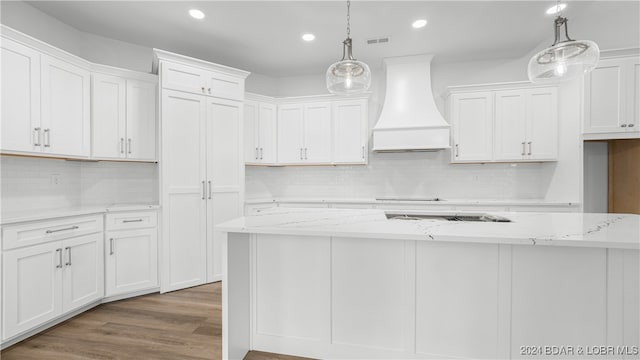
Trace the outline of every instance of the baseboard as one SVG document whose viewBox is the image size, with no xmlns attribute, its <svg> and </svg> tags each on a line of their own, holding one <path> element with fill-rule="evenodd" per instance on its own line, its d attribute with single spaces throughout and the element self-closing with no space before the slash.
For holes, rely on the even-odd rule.
<svg viewBox="0 0 640 360">
<path fill-rule="evenodd" d="M 130 298 L 139 296 L 146 295 L 153 293 L 158 293 L 160 289 L 159 287 L 152 287 L 154 288 L 150 288 L 133 292 L 115 295 L 103 298 L 100 303 L 107 303 L 111 302 Z"/>
</svg>

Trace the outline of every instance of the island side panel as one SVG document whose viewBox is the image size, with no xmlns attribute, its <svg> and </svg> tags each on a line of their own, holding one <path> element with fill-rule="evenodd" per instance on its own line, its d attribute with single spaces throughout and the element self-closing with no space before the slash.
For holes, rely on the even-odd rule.
<svg viewBox="0 0 640 360">
<path fill-rule="evenodd" d="M 578 346 L 599 346 L 607 344 L 607 249 L 568 247 L 540 246 L 514 246 L 512 253 L 512 328 L 511 355 L 513 359 L 524 358 L 555 358 L 562 357 L 561 351 L 567 351 L 563 357 L 578 356 Z"/>
<path fill-rule="evenodd" d="M 223 270 L 222 289 L 222 338 L 222 359 L 242 359 L 251 348 L 250 331 L 251 318 L 250 309 L 250 266 L 251 262 L 250 245 L 250 234 L 238 233 L 227 233 L 222 240 L 222 266 Z"/>
<path fill-rule="evenodd" d="M 622 291 L 624 295 L 623 305 L 624 311 L 624 316 L 623 339 L 622 346 L 635 347 L 629 351 L 636 354 L 635 356 L 629 356 L 624 359 L 640 359 L 640 266 L 640 251 L 636 250 L 624 250 L 624 265 L 623 269 L 624 273 L 624 285 Z"/>
</svg>

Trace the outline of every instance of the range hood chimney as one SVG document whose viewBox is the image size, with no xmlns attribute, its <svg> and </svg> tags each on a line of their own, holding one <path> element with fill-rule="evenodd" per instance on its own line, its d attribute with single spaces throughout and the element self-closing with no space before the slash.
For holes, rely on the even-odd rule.
<svg viewBox="0 0 640 360">
<path fill-rule="evenodd" d="M 433 55 L 424 54 L 420 55 L 386 58 L 384 60 L 386 71 L 386 95 L 382 111 L 379 119 L 373 130 L 373 152 L 435 151 L 450 148 L 449 125 L 443 118 L 436 106 L 431 89 L 431 75 L 430 66 Z"/>
</svg>

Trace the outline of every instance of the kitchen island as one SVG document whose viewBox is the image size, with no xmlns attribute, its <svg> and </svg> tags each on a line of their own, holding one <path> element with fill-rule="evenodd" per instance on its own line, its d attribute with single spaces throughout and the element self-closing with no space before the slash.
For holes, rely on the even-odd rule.
<svg viewBox="0 0 640 360">
<path fill-rule="evenodd" d="M 219 225 L 216 230 L 227 232 L 227 240 L 223 245 L 223 358 L 240 359 L 249 349 L 319 358 L 577 358 L 640 358 L 640 216 L 616 214 L 541 213 L 497 213 L 487 217 L 482 214 L 409 212 L 369 210 L 273 208 L 256 215 L 236 219 Z M 509 222 L 451 220 L 504 220 Z"/>
</svg>

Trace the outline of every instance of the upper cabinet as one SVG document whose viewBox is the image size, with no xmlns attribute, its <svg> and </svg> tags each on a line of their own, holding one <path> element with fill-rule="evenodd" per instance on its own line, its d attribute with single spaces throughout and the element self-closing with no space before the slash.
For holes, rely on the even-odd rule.
<svg viewBox="0 0 640 360">
<path fill-rule="evenodd" d="M 12 91 L 2 91 L 2 139 L 0 152 L 4 153 L 66 158 L 156 161 L 156 108 L 157 76 L 94 64 L 2 25 L 2 39 L 1 43 L 2 69 L 1 85 L 3 89 Z"/>
<path fill-rule="evenodd" d="M 452 162 L 457 163 L 498 162 L 557 161 L 558 141 L 558 94 L 556 86 L 534 86 L 516 83 L 507 85 L 486 85 L 474 87 L 458 87 L 450 89 L 449 104 L 449 114 L 453 129 L 452 135 L 453 139 Z"/>
<path fill-rule="evenodd" d="M 162 76 L 162 87 L 175 90 L 197 94 L 236 100 L 244 100 L 244 81 L 239 81 L 236 77 L 181 64 L 169 62 L 165 62 L 161 68 Z M 184 57 L 186 59 L 195 60 L 190 58 Z"/>
<path fill-rule="evenodd" d="M 249 165 L 325 165 L 348 164 L 366 164 L 368 156 L 367 142 L 368 136 L 368 101 L 366 97 L 359 97 L 346 99 L 333 96 L 324 96 L 297 98 L 273 98 L 252 94 L 246 94 L 249 100 L 245 102 L 245 163 Z"/>
<path fill-rule="evenodd" d="M 130 74 L 124 73 L 113 75 L 96 72 L 92 73 L 92 158 L 101 159 L 133 160 L 140 161 L 156 161 L 157 120 L 156 109 L 157 77 L 145 74 Z"/>
<path fill-rule="evenodd" d="M 3 27 L 2 47 L 2 76 L 1 85 L 4 90 L 2 94 L 2 153 L 24 153 L 37 155 L 85 158 L 89 156 L 90 146 L 90 86 L 89 63 L 63 52 L 22 34 Z"/>
<path fill-rule="evenodd" d="M 601 59 L 597 67 L 585 77 L 584 96 L 584 122 L 583 131 L 585 139 L 611 139 L 640 138 L 640 57 L 636 55 L 627 56 L 623 53 L 613 52 L 613 54 L 603 54 L 603 56 L 612 55 L 617 57 Z"/>
</svg>

